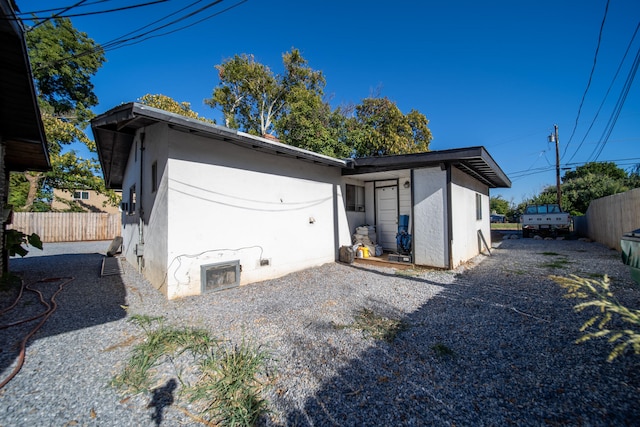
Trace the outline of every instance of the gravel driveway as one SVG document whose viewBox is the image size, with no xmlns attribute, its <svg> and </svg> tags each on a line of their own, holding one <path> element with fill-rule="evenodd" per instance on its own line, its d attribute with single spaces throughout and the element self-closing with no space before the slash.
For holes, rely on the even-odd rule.
<svg viewBox="0 0 640 427">
<path fill-rule="evenodd" d="M 613 278 L 615 296 L 629 306 L 640 308 L 640 291 L 635 287 L 618 253 L 593 242 L 505 240 L 488 256 L 481 256 L 456 271 L 410 271 L 399 274 L 392 269 L 357 265 L 330 264 L 266 282 L 210 294 L 168 302 L 127 263 L 121 276 L 99 277 L 100 264 L 109 242 L 45 245 L 45 252 L 34 250 L 25 259 L 11 259 L 11 270 L 23 275 L 26 283 L 52 277 L 74 277 L 57 296 L 58 309 L 28 344 L 25 363 L 18 375 L 0 391 L 0 426 L 174 426 L 201 425 L 188 416 L 189 406 L 177 400 L 160 408 L 150 408 L 150 395 L 125 397 L 107 383 L 119 371 L 141 332 L 126 319 L 131 314 L 163 315 L 169 325 L 205 327 L 214 335 L 238 343 L 244 338 L 260 345 L 270 353 L 278 373 L 267 397 L 272 412 L 260 422 L 266 425 L 434 425 L 438 426 L 553 425 L 638 425 L 640 418 L 640 357 L 628 354 L 611 363 L 605 362 L 611 347 L 605 340 L 574 344 L 589 313 L 573 313 L 574 300 L 563 299 L 564 290 L 546 277 L 550 274 L 565 275 L 572 273 L 587 277 L 605 273 Z M 353 329 L 335 327 L 352 323 L 355 314 L 364 308 L 403 322 L 409 327 L 391 343 L 374 340 Z M 17 364 L 15 341 L 29 329 L 0 329 L 0 382 Z M 12 322 L 23 314 L 13 312 L 0 318 L 0 325 Z M 10 296 L 0 292 L 0 309 L 8 305 Z M 26 304 L 23 311 L 41 310 L 35 302 Z"/>
</svg>

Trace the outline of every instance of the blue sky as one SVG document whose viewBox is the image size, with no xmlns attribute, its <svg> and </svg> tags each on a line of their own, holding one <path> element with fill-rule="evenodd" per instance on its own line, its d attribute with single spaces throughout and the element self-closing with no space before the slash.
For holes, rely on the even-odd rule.
<svg viewBox="0 0 640 427">
<path fill-rule="evenodd" d="M 589 160 L 614 161 L 625 170 L 640 161 L 640 78 L 633 81 L 633 63 L 640 50 L 640 34 L 632 39 L 640 20 L 639 0 L 610 0 L 598 49 L 600 31 L 608 0 L 466 1 L 350 1 L 299 2 L 280 0 L 225 0 L 192 17 L 152 35 L 187 25 L 186 29 L 106 52 L 107 62 L 93 80 L 100 103 L 93 111 L 100 113 L 149 93 L 167 95 L 178 101 L 187 101 L 198 114 L 221 121 L 220 112 L 203 104 L 219 81 L 214 66 L 235 54 L 248 53 L 278 73 L 282 68 L 281 54 L 294 47 L 300 49 L 312 68 L 323 71 L 327 81 L 326 94 L 332 106 L 358 102 L 373 94 L 389 97 L 405 114 L 415 108 L 427 117 L 434 137 L 430 149 L 437 150 L 483 145 L 513 182 L 512 188 L 491 190 L 491 195 L 519 202 L 538 193 L 544 186 L 555 185 L 555 147 L 546 140 L 556 123 L 559 127 L 561 167 L 575 167 Z M 76 27 L 102 44 L 165 17 L 193 2 L 172 0 L 157 4 L 113 13 L 71 18 Z M 66 13 L 87 13 L 150 1 L 90 0 Z M 16 1 L 22 12 L 75 5 L 76 0 Z M 155 25 L 160 25 L 213 2 L 204 1 Z M 626 100 L 621 110 L 616 107 L 626 92 Z M 198 24 L 194 21 L 222 12 Z M 596 66 L 591 74 L 597 48 Z M 626 60 L 622 59 L 630 44 Z"/>
</svg>

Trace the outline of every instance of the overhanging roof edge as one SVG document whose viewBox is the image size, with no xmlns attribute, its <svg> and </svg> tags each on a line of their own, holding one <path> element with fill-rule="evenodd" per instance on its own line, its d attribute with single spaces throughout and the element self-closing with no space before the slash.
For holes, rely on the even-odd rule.
<svg viewBox="0 0 640 427">
<path fill-rule="evenodd" d="M 42 157 L 27 165 L 25 169 L 20 170 L 29 170 L 46 171 L 51 170 L 51 164 L 46 136 L 39 106 L 37 101 L 37 97 L 31 65 L 29 60 L 28 51 L 24 34 L 24 28 L 21 20 L 16 15 L 12 5 L 7 1 L 0 1 L 0 10 L 3 20 L 2 24 L 8 26 L 13 33 L 11 37 L 16 39 L 20 58 L 2 58 L 5 59 L 14 60 L 19 64 L 21 76 L 27 81 L 11 82 L 26 89 L 28 93 L 21 99 L 28 98 L 24 104 L 29 111 L 29 115 L 28 119 L 35 130 L 35 135 L 30 135 L 29 141 L 39 145 L 39 151 L 35 156 Z M 5 140 L 15 139 L 16 141 L 23 140 L 22 135 L 14 134 L 2 135 Z M 19 100 L 14 99 L 13 102 L 19 102 Z M 33 140 L 34 136 L 38 140 Z M 6 166 L 11 169 L 10 165 Z"/>
<path fill-rule="evenodd" d="M 126 120 L 132 120 L 138 117 L 144 117 L 159 122 L 163 122 L 177 127 L 181 127 L 188 131 L 192 131 L 211 136 L 220 137 L 230 142 L 238 144 L 248 148 L 258 147 L 273 154 L 283 153 L 295 158 L 300 158 L 331 166 L 344 168 L 347 164 L 345 160 L 334 158 L 264 138 L 214 124 L 208 123 L 138 103 L 132 102 L 114 108 L 98 116 L 91 121 L 92 130 L 105 126 L 115 125 Z M 139 124 L 132 123 L 130 124 L 135 130 L 147 125 Z"/>
<path fill-rule="evenodd" d="M 408 169 L 441 163 L 452 164 L 460 164 L 480 175 L 494 187 L 510 187 L 512 183 L 483 146 L 469 147 L 409 154 L 395 155 L 391 156 L 369 157 L 351 159 L 354 168 L 342 171 L 344 175 L 355 175 L 375 171 Z M 485 173 L 475 168 L 473 162 L 478 160 L 484 163 L 494 177 L 493 179 Z"/>
</svg>

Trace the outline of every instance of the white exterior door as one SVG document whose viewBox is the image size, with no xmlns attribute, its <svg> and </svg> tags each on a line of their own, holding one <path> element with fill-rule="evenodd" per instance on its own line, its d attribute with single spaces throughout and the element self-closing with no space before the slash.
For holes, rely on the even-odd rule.
<svg viewBox="0 0 640 427">
<path fill-rule="evenodd" d="M 386 250 L 396 251 L 397 247 L 396 240 L 398 221 L 398 189 L 397 186 L 376 188 L 376 228 L 378 236 L 378 243 Z"/>
</svg>

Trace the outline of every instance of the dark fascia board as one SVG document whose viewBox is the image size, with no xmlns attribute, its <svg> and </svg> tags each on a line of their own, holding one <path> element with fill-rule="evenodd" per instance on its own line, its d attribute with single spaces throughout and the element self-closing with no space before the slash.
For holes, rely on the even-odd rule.
<svg viewBox="0 0 640 427">
<path fill-rule="evenodd" d="M 483 182 L 492 188 L 511 187 L 511 182 L 484 147 L 474 147 L 409 154 L 389 156 L 357 158 L 342 160 L 304 150 L 264 138 L 251 135 L 221 126 L 207 123 L 137 103 L 128 103 L 114 108 L 94 118 L 91 123 L 96 142 L 99 157 L 108 188 L 121 189 L 122 178 L 135 132 L 142 127 L 161 122 L 166 123 L 173 129 L 180 131 L 223 140 L 246 148 L 329 166 L 342 168 L 342 175 L 355 175 L 372 172 L 419 168 L 442 164 L 450 164 L 458 167 L 464 172 Z"/>
<path fill-rule="evenodd" d="M 483 146 L 472 147 L 408 154 L 387 156 L 358 158 L 350 159 L 348 169 L 343 170 L 343 175 L 356 175 L 365 173 L 425 167 L 441 164 L 449 164 L 460 167 L 465 172 L 469 169 L 474 177 L 484 182 L 492 188 L 507 188 L 511 186 L 511 182 L 507 176 L 497 164 Z"/>
<path fill-rule="evenodd" d="M 6 0 L 0 0 L 0 30 L 3 42 L 7 44 L 0 49 L 9 56 L 0 57 L 0 73 L 5 80 L 2 85 L 2 92 L 0 98 L 2 104 L 9 107 L 3 107 L 3 116 L 0 121 L 0 133 L 6 145 L 5 160 L 7 170 L 18 171 L 30 170 L 39 171 L 47 171 L 51 169 L 48 148 L 35 90 L 22 23 L 17 17 L 11 3 Z"/>
<path fill-rule="evenodd" d="M 274 141 L 217 125 L 208 123 L 134 102 L 118 106 L 96 117 L 91 121 L 91 125 L 97 145 L 99 158 L 105 175 L 105 181 L 110 188 L 117 188 L 122 185 L 121 179 L 127 161 L 133 135 L 140 128 L 157 123 L 167 123 L 172 129 L 211 138 L 215 138 L 247 148 L 261 151 L 276 155 L 281 155 L 322 165 L 342 168 L 346 167 L 346 161 L 315 153 Z M 120 153 L 113 153 L 112 150 L 120 150 Z"/>
</svg>

